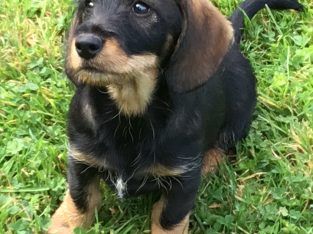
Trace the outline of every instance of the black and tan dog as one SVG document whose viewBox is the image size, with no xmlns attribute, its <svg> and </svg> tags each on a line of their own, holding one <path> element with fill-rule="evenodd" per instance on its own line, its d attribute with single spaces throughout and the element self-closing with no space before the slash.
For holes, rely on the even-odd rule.
<svg viewBox="0 0 313 234">
<path fill-rule="evenodd" d="M 94 211 L 101 203 L 99 184 L 101 179 L 105 180 L 117 193 L 120 197 L 158 191 L 161 198 L 155 205 L 152 212 L 151 230 L 153 234 L 166 233 L 187 233 L 190 213 L 193 207 L 202 174 L 209 172 L 222 158 L 222 153 L 234 147 L 236 143 L 247 135 L 256 101 L 255 78 L 249 63 L 240 52 L 239 45 L 243 23 L 243 10 L 250 18 L 266 4 L 272 9 L 292 9 L 301 10 L 302 6 L 295 0 L 248 0 L 241 5 L 241 10 L 237 9 L 229 21 L 207 0 L 79 0 L 78 7 L 69 36 L 66 64 L 66 71 L 69 78 L 76 86 L 76 92 L 70 107 L 68 132 L 70 144 L 68 177 L 69 189 L 65 196 L 64 201 L 53 216 L 49 233 L 71 233 L 75 227 L 89 227 L 92 223 Z"/>
</svg>

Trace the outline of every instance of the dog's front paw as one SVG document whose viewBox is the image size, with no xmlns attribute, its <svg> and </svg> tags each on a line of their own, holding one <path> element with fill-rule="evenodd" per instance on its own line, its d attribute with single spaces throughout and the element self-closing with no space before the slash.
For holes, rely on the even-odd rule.
<svg viewBox="0 0 313 234">
<path fill-rule="evenodd" d="M 75 205 L 75 204 L 69 193 L 70 192 L 67 192 L 64 198 L 63 202 L 53 215 L 51 219 L 51 225 L 49 229 L 48 230 L 48 234 L 70 234 L 74 233 L 74 229 L 78 227 L 86 228 L 90 227 L 91 224 L 93 219 L 93 213 L 91 212 L 82 213 Z"/>
<path fill-rule="evenodd" d="M 64 224 L 59 224 L 51 226 L 48 231 L 47 233 L 50 234 L 70 234 L 74 233 L 72 229 L 69 227 L 64 226 L 62 225 L 67 225 L 63 223 Z"/>
<path fill-rule="evenodd" d="M 64 204 L 62 204 L 60 208 L 56 211 L 54 215 L 52 216 L 51 225 L 49 228 L 47 233 L 50 234 L 69 234 L 73 233 L 75 227 L 71 227 L 70 223 L 68 222 L 67 217 L 68 216 L 64 215 L 64 211 L 62 205 Z"/>
<path fill-rule="evenodd" d="M 175 225 L 172 229 L 168 230 L 164 229 L 159 222 L 162 211 L 164 204 L 164 203 L 163 199 L 159 199 L 161 200 L 154 204 L 152 212 L 151 229 L 151 234 L 188 234 L 189 224 L 189 214 L 178 224 Z"/>
</svg>

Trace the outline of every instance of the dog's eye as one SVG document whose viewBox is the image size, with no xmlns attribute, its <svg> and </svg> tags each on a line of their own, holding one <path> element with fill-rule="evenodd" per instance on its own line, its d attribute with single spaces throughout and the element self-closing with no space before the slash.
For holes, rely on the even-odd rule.
<svg viewBox="0 0 313 234">
<path fill-rule="evenodd" d="M 133 11 L 138 15 L 145 15 L 150 12 L 150 7 L 148 5 L 141 1 L 137 2 L 133 5 Z"/>
<path fill-rule="evenodd" d="M 95 7 L 94 6 L 94 2 L 91 0 L 86 0 L 85 2 L 85 6 L 89 8 Z"/>
</svg>

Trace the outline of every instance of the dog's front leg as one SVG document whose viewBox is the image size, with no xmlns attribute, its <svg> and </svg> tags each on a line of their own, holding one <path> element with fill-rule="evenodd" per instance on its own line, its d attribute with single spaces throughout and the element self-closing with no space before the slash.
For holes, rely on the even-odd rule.
<svg viewBox="0 0 313 234">
<path fill-rule="evenodd" d="M 67 191 L 63 202 L 60 206 L 56 211 L 52 217 L 52 223 L 47 233 L 54 234 L 74 233 L 73 232 L 76 227 L 88 228 L 92 224 L 95 211 L 100 205 L 101 198 L 101 194 L 99 188 L 99 179 L 97 175 L 97 170 L 74 160 L 70 156 L 69 163 L 68 176 L 69 190 Z"/>
<path fill-rule="evenodd" d="M 201 174 L 200 169 L 196 171 L 183 175 L 179 178 L 172 179 L 172 183 L 171 187 L 169 191 L 164 193 L 160 200 L 154 205 L 152 213 L 152 225 L 151 230 L 152 234 L 187 234 L 189 225 L 189 216 L 192 209 L 194 205 L 196 195 L 199 187 Z"/>
</svg>

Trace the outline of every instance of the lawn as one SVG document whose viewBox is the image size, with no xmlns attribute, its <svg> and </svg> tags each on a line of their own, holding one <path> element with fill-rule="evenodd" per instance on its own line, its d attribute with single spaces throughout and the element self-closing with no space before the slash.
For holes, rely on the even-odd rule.
<svg viewBox="0 0 313 234">
<path fill-rule="evenodd" d="M 258 78 L 258 104 L 250 133 L 246 140 L 238 145 L 238 154 L 236 163 L 222 165 L 218 173 L 207 178 L 203 181 L 191 220 L 191 233 L 313 233 L 313 37 L 313 4 L 311 0 L 300 0 L 307 8 L 305 12 L 300 14 L 291 11 L 279 12 L 264 10 L 251 22 L 247 22 L 247 28 L 242 47 L 245 53 L 252 63 Z M 66 186 L 66 164 L 67 152 L 66 123 L 68 104 L 75 89 L 65 77 L 63 70 L 64 40 L 73 10 L 72 0 L 2 0 L 0 11 L 0 186 L 0 233 L 42 233 L 48 226 L 51 213 L 55 210 L 62 199 Z M 103 205 L 97 216 L 97 221 L 89 233 L 149 233 L 150 213 L 153 198 L 149 196 L 122 201 L 117 199 L 113 192 L 104 187 Z M 229 15 L 239 1 L 215 0 L 217 4 L 225 14 Z M 86 233 L 78 229 L 76 233 Z"/>
</svg>

